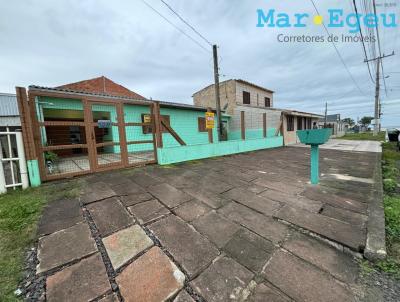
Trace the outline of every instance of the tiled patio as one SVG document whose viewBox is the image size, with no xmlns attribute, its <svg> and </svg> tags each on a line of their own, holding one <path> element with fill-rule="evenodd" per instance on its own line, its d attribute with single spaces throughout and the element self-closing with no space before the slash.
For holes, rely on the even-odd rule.
<svg viewBox="0 0 400 302">
<path fill-rule="evenodd" d="M 361 255 L 366 244 L 368 208 L 372 198 L 374 172 L 379 153 L 359 153 L 328 150 L 321 150 L 321 186 L 308 185 L 308 148 L 286 147 L 162 167 L 154 165 L 142 168 L 87 176 L 84 192 L 79 200 L 64 200 L 50 204 L 46 209 L 39 226 L 39 261 L 37 273 L 46 278 L 45 292 L 47 301 L 179 301 L 359 301 L 367 297 L 367 290 L 359 284 L 359 265 L 353 255 Z"/>
</svg>

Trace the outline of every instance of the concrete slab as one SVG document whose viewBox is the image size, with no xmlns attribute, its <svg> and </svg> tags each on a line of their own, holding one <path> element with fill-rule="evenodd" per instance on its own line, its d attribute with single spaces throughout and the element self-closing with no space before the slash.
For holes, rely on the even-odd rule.
<svg viewBox="0 0 400 302">
<path fill-rule="evenodd" d="M 359 274 L 359 266 L 355 259 L 354 259 L 349 255 L 345 254 L 315 238 L 299 233 L 293 233 L 288 241 L 284 243 L 283 247 L 287 250 L 308 262 L 313 264 L 332 275 L 338 279 L 348 284 L 355 282 Z"/>
<path fill-rule="evenodd" d="M 152 246 L 153 242 L 146 234 L 138 225 L 134 225 L 134 226 L 124 229 L 113 234 L 107 237 L 102 240 L 112 264 L 114 269 L 117 270 L 127 262 L 138 254 Z"/>
<path fill-rule="evenodd" d="M 148 193 L 138 193 L 136 194 L 130 194 L 125 196 L 121 196 L 120 199 L 123 205 L 127 207 L 132 206 L 139 203 L 153 199 L 154 197 Z"/>
<path fill-rule="evenodd" d="M 87 188 L 86 187 L 86 192 L 81 196 L 81 200 L 84 204 L 88 204 L 97 201 L 116 196 L 116 194 L 110 187 L 107 183 L 103 182 L 96 182 L 92 184 L 89 184 Z"/>
<path fill-rule="evenodd" d="M 195 301 L 185 290 L 181 290 L 179 294 L 177 296 L 173 301 L 174 302 L 195 302 Z"/>
<path fill-rule="evenodd" d="M 111 198 L 105 200 L 88 205 L 88 209 L 101 235 L 105 236 L 130 225 L 134 223 L 134 220 L 132 216 L 130 216 L 125 207 L 121 205 L 117 198 Z"/>
<path fill-rule="evenodd" d="M 265 278 L 274 285 L 296 301 L 320 302 L 355 301 L 353 294 L 344 286 L 327 273 L 300 259 L 283 250 L 277 250 L 268 263 L 262 273 Z"/>
<path fill-rule="evenodd" d="M 211 264 L 200 276 L 190 283 L 194 289 L 196 291 L 209 302 L 223 301 L 240 301 L 244 294 L 244 292 L 254 275 L 248 270 L 230 258 L 226 257 L 221 257 Z"/>
<path fill-rule="evenodd" d="M 218 256 L 219 252 L 206 238 L 196 231 L 189 225 L 179 218 L 175 216 L 171 215 L 156 222 L 148 226 L 150 229 L 160 241 L 163 246 L 170 252 L 173 257 L 188 274 L 191 278 L 195 276 L 208 266 L 215 257 Z"/>
<path fill-rule="evenodd" d="M 246 190 L 239 188 L 235 188 L 222 194 L 225 198 L 229 198 L 266 215 L 271 216 L 281 207 L 281 203 L 273 200 L 264 198 L 257 195 Z"/>
<path fill-rule="evenodd" d="M 103 262 L 99 253 L 94 255 L 60 271 L 53 275 L 48 277 L 46 281 L 46 297 L 48 302 L 73 301 L 89 301 L 103 295 L 111 289 Z"/>
<path fill-rule="evenodd" d="M 346 246 L 356 251 L 362 250 L 365 245 L 365 239 L 366 235 L 364 231 L 361 229 L 343 222 L 318 214 L 316 214 L 303 210 L 287 206 L 285 206 L 277 213 L 275 217 L 291 223 L 305 229 L 313 232 L 334 241 Z"/>
<path fill-rule="evenodd" d="M 41 273 L 66 264 L 94 253 L 98 250 L 95 242 L 91 235 L 90 229 L 86 223 L 82 222 L 69 228 L 62 230 L 39 239 L 38 248 L 38 256 L 39 263 L 37 267 L 37 274 Z"/>
<path fill-rule="evenodd" d="M 173 208 L 183 203 L 192 199 L 192 196 L 189 195 L 180 190 L 179 190 L 168 184 L 165 183 L 153 186 L 152 186 L 148 188 L 149 192 L 153 195 L 169 208 Z"/>
<path fill-rule="evenodd" d="M 183 287 L 185 279 L 184 275 L 176 266 L 158 247 L 154 247 L 140 257 L 123 270 L 121 274 L 116 277 L 117 282 L 122 296 L 126 302 L 149 301 L 149 302 L 166 301 L 173 296 Z"/>
<path fill-rule="evenodd" d="M 153 199 L 148 201 L 140 203 L 130 207 L 128 207 L 128 210 L 133 214 L 140 224 L 145 224 L 155 220 L 163 216 L 170 214 L 170 211 L 156 199 Z"/>
<path fill-rule="evenodd" d="M 367 220 L 367 216 L 366 215 L 351 211 L 346 210 L 341 208 L 333 207 L 329 205 L 324 205 L 321 212 L 320 213 L 325 216 L 333 218 L 350 224 L 359 226 L 363 229 Z"/>
<path fill-rule="evenodd" d="M 273 178 L 267 178 L 269 179 L 263 178 L 259 178 L 253 181 L 253 183 L 257 185 L 265 187 L 265 188 L 275 190 L 284 193 L 288 193 L 294 195 L 300 193 L 302 190 L 302 188 L 298 186 L 295 186 L 295 183 L 291 183 L 291 184 L 280 181 L 273 180 Z"/>
<path fill-rule="evenodd" d="M 109 295 L 108 295 L 98 301 L 99 302 L 119 302 L 119 300 L 116 294 L 111 294 Z"/>
<path fill-rule="evenodd" d="M 147 173 L 141 173 L 139 174 L 137 173 L 131 176 L 130 175 L 130 179 L 134 181 L 136 183 L 143 188 L 147 188 L 154 185 L 160 184 L 164 181 L 161 178 L 148 175 Z"/>
<path fill-rule="evenodd" d="M 270 258 L 274 250 L 274 246 L 271 241 L 269 241 L 245 229 L 241 229 L 234 234 L 234 235 L 224 247 L 224 251 L 231 257 L 239 263 L 255 273 L 257 273 L 261 271 L 265 264 Z"/>
<path fill-rule="evenodd" d="M 252 302 L 267 302 L 265 301 L 272 302 L 289 302 L 293 301 L 288 297 L 278 290 L 269 285 L 265 284 L 266 283 L 262 283 L 257 285 L 255 289 L 253 294 L 251 295 L 247 301 Z"/>
<path fill-rule="evenodd" d="M 285 225 L 277 221 L 269 216 L 265 216 L 254 211 L 244 206 L 235 203 L 231 203 L 217 211 L 222 215 L 240 224 L 256 233 L 261 236 L 275 243 L 279 243 L 285 239 L 289 232 L 289 228 Z"/>
<path fill-rule="evenodd" d="M 189 222 L 194 220 L 210 211 L 211 209 L 210 207 L 198 200 L 194 199 L 194 200 L 189 201 L 180 205 L 175 209 L 174 210 L 175 214 L 179 216 L 181 218 Z"/>
<path fill-rule="evenodd" d="M 211 192 L 207 190 L 201 190 L 194 188 L 186 188 L 182 190 L 197 199 L 203 202 L 209 206 L 214 209 L 217 209 L 225 205 L 230 202 L 230 201 L 224 198 L 219 194 Z"/>
<path fill-rule="evenodd" d="M 39 236 L 46 235 L 72 226 L 78 223 L 83 221 L 83 216 L 80 207 L 78 199 L 62 199 L 55 201 L 51 202 L 44 208 L 42 216 L 39 223 L 37 232 Z"/>
<path fill-rule="evenodd" d="M 140 186 L 132 181 L 131 181 L 111 186 L 111 189 L 119 196 L 124 196 L 128 195 L 135 194 L 145 193 L 145 190 Z"/>
<path fill-rule="evenodd" d="M 219 248 L 222 248 L 240 228 L 237 224 L 233 223 L 227 219 L 213 211 L 195 220 L 192 224 L 200 233 L 204 235 Z"/>
</svg>

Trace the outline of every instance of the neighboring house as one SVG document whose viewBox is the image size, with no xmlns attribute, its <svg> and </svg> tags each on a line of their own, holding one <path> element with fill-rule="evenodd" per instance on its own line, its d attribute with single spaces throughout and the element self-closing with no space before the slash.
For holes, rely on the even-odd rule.
<svg viewBox="0 0 400 302">
<path fill-rule="evenodd" d="M 19 114 L 18 106 L 17 102 L 17 98 L 15 94 L 0 93 L 0 131 L 13 130 L 20 128 L 21 124 Z"/>
<path fill-rule="evenodd" d="M 341 120 L 341 118 L 340 114 L 331 114 L 326 116 L 326 120 L 325 122 L 325 117 L 320 118 L 318 122 L 318 124 L 319 128 L 328 127 L 328 128 L 332 128 L 332 135 L 336 137 L 340 137 L 345 135 L 345 134 L 349 128 L 349 124 Z M 326 126 L 325 124 L 326 121 Z"/>
<path fill-rule="evenodd" d="M 261 137 L 261 132 L 263 120 L 263 113 L 266 113 L 267 119 L 268 136 L 272 136 L 275 131 L 279 127 L 282 113 L 284 113 L 283 117 L 284 139 L 286 145 L 299 142 L 296 134 L 296 130 L 311 129 L 314 122 L 317 122 L 321 115 L 293 110 L 282 109 L 274 108 L 273 91 L 255 84 L 239 79 L 231 79 L 220 83 L 220 98 L 221 108 L 227 112 L 231 117 L 227 126 L 229 135 L 227 139 L 240 138 L 241 116 L 241 111 L 245 112 L 246 137 L 255 138 Z M 193 98 L 194 104 L 198 106 L 210 106 L 215 107 L 215 85 L 212 84 L 194 93 Z"/>
</svg>

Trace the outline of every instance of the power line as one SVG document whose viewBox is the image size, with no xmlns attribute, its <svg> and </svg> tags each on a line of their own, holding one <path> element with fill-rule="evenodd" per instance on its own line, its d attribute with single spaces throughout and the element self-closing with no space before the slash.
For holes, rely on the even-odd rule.
<svg viewBox="0 0 400 302">
<path fill-rule="evenodd" d="M 177 13 L 170 5 L 163 0 L 160 0 L 163 4 L 167 6 L 167 8 L 173 12 L 177 17 L 189 27 L 200 37 L 207 43 L 211 46 L 213 45 L 212 43 L 201 34 L 190 24 Z"/>
<path fill-rule="evenodd" d="M 331 43 L 334 47 L 337 54 L 343 65 L 348 73 L 350 77 L 361 94 L 365 95 L 355 80 L 348 67 L 347 66 L 340 53 L 336 46 L 336 45 L 332 40 Z M 314 2 L 314 0 L 310 0 L 314 8 L 318 15 L 320 15 L 320 14 L 316 5 Z M 324 28 L 328 35 L 330 35 L 330 33 L 325 25 L 324 21 L 322 24 Z"/>
<path fill-rule="evenodd" d="M 210 50 L 206 48 L 202 45 L 196 40 L 190 36 L 185 32 L 169 20 L 153 7 L 147 2 L 144 0 L 142 0 L 142 2 L 157 14 L 167 22 L 184 35 L 191 40 L 200 47 L 207 52 L 210 53 Z"/>
<path fill-rule="evenodd" d="M 364 52 L 365 56 L 365 59 L 368 60 L 368 58 L 364 41 L 362 31 L 361 26 L 359 26 L 359 30 L 361 39 Z M 368 61 L 367 64 L 368 70 L 370 77 L 371 81 L 374 83 L 373 77 L 372 76 L 370 66 Z M 358 11 L 357 7 L 356 2 L 357 1 L 353 0 L 353 3 L 356 15 L 358 16 Z"/>
</svg>

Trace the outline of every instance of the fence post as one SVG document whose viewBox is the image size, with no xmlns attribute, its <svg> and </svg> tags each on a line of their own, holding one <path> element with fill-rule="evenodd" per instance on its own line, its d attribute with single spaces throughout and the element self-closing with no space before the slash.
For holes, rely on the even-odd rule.
<svg viewBox="0 0 400 302">
<path fill-rule="evenodd" d="M 0 194 L 6 193 L 7 192 L 5 176 L 4 171 L 2 157 L 3 159 L 3 154 L 1 144 L 1 140 L 0 143 Z"/>
<path fill-rule="evenodd" d="M 241 111 L 241 119 L 240 117 L 241 123 L 241 139 L 244 140 L 245 140 L 245 112 L 243 111 Z"/>
<path fill-rule="evenodd" d="M 162 132 L 161 121 L 160 110 L 160 106 L 159 102 L 155 102 L 154 118 L 155 128 L 157 143 L 157 148 L 161 148 L 163 147 Z"/>
<path fill-rule="evenodd" d="M 267 136 L 267 126 L 266 113 L 263 113 L 263 137 L 266 138 Z"/>
<path fill-rule="evenodd" d="M 24 189 L 28 188 L 29 184 L 25 155 L 23 142 L 22 133 L 18 131 L 16 133 L 16 139 L 17 149 L 19 161 L 19 166 L 21 178 L 22 186 L 23 190 Z"/>
<path fill-rule="evenodd" d="M 207 129 L 208 133 L 208 137 L 209 143 L 213 143 L 213 129 Z M 210 107 L 208 107 L 207 110 L 207 112 L 212 112 L 212 111 Z"/>
</svg>

